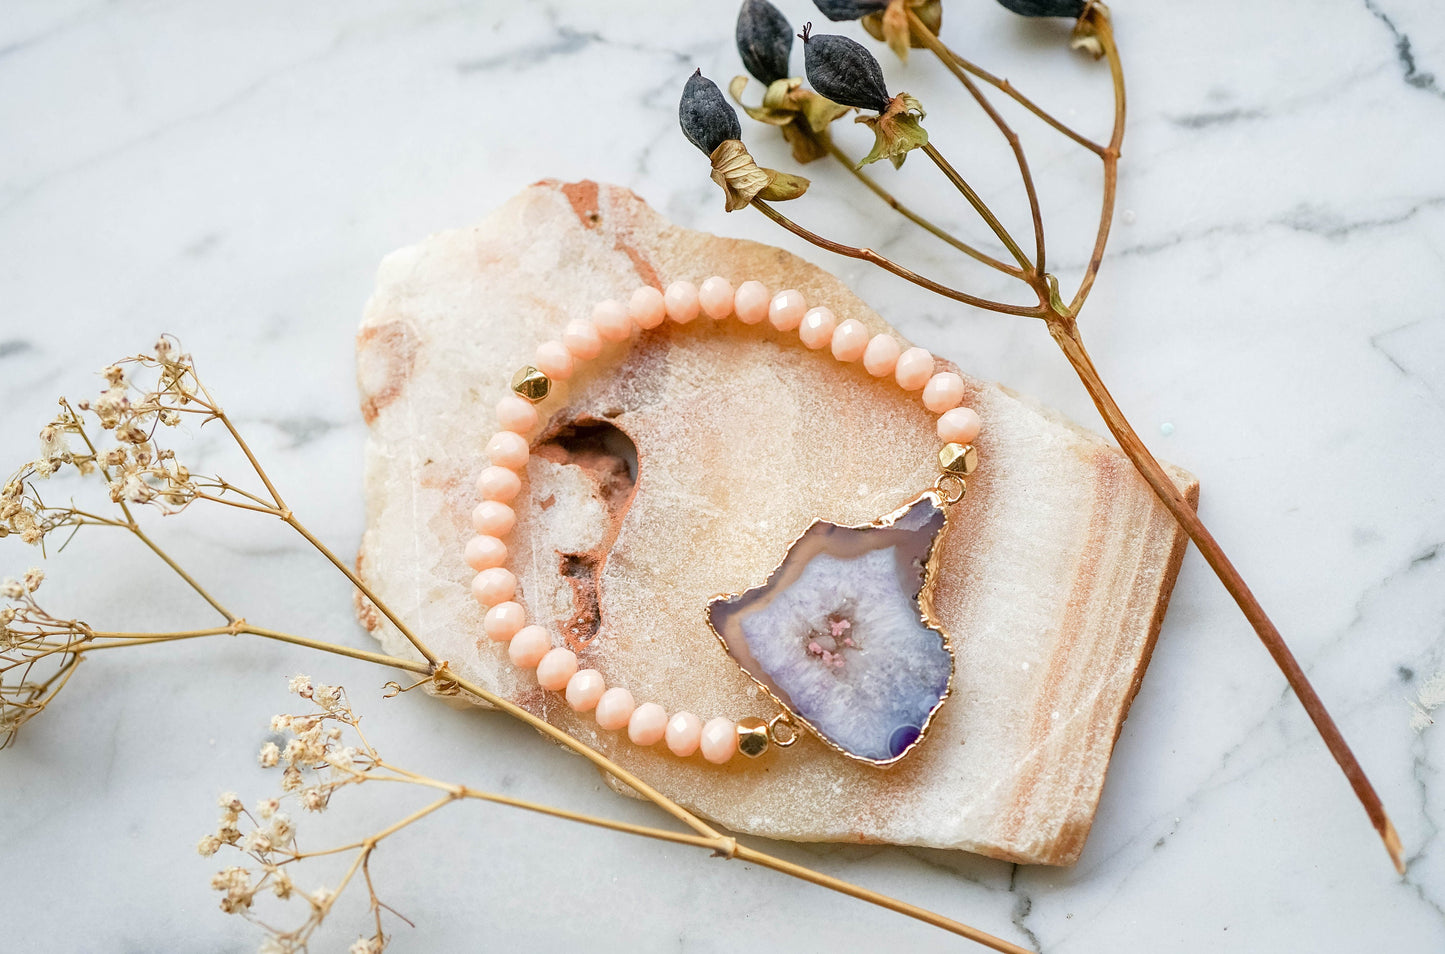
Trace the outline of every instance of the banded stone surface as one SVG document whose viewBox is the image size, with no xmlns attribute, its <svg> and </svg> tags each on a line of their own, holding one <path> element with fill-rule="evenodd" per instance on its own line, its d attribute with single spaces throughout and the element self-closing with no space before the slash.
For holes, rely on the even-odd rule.
<svg viewBox="0 0 1445 954">
<path fill-rule="evenodd" d="M 484 636 L 462 555 L 484 442 L 496 429 L 493 406 L 537 344 L 605 297 L 626 297 L 637 284 L 720 276 L 796 289 L 876 332 L 889 327 L 831 275 L 779 249 L 675 228 L 627 190 L 590 183 L 542 182 L 525 190 L 478 226 L 439 234 L 385 258 L 357 340 L 361 406 L 370 428 L 365 489 L 368 521 L 358 561 L 364 578 L 456 669 L 596 746 L 678 801 L 736 831 L 803 841 L 881 842 L 962 849 L 1021 862 L 1068 864 L 1078 857 L 1093 818 L 1115 739 L 1148 659 L 1182 555 L 1184 538 L 1124 457 L 1097 436 L 998 386 L 968 378 L 968 403 L 984 418 L 980 467 L 943 540 L 932 613 L 952 638 L 957 664 L 954 686 L 920 746 L 888 770 L 850 760 L 807 735 L 790 749 L 719 766 L 635 746 L 543 691 Z M 815 518 L 847 525 L 871 522 L 930 486 L 936 470 L 934 420 L 916 398 L 770 330 L 699 319 L 683 329 L 666 327 L 590 365 L 541 406 L 549 415 L 535 441 L 511 547 L 523 602 L 588 665 L 644 700 L 707 717 L 774 716 L 776 707 L 721 646 L 706 621 L 709 600 L 758 585 Z M 391 653 L 408 652 L 400 635 L 364 610 L 361 617 Z M 1192 477 L 1176 470 L 1178 485 L 1197 494 Z"/>
</svg>

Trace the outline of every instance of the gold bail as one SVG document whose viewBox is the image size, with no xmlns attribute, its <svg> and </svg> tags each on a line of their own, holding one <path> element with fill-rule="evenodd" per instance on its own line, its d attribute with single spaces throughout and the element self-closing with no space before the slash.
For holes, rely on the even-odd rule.
<svg viewBox="0 0 1445 954">
<path fill-rule="evenodd" d="M 550 378 L 536 367 L 529 365 L 520 369 L 513 377 L 511 383 L 511 389 L 516 393 L 530 402 L 535 404 L 546 398 L 550 392 L 551 384 Z"/>
</svg>

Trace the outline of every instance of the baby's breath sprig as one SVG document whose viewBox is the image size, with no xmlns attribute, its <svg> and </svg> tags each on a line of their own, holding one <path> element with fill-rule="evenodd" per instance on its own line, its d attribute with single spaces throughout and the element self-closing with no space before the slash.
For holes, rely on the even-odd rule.
<svg viewBox="0 0 1445 954">
<path fill-rule="evenodd" d="M 369 870 L 370 856 L 376 845 L 401 827 L 394 826 L 359 843 L 304 852 L 297 842 L 297 825 L 282 808 L 288 801 L 311 813 L 326 811 L 335 792 L 375 779 L 406 780 L 385 769 L 378 755 L 363 735 L 344 688 L 315 683 L 302 674 L 290 680 L 290 691 L 314 704 L 314 711 L 273 716 L 271 730 L 290 734 L 284 748 L 271 741 L 263 744 L 257 760 L 264 769 L 283 766 L 278 793 L 259 799 L 251 811 L 234 792 L 223 793 L 218 800 L 221 812 L 217 827 L 199 840 L 196 851 L 205 857 L 236 852 L 240 861 L 213 874 L 210 886 L 222 894 L 219 907 L 226 913 L 239 915 L 261 927 L 266 937 L 260 950 L 288 954 L 305 951 L 339 899 L 360 871 L 367 889 L 373 925 L 350 949 L 354 952 L 382 952 L 388 941 L 382 917 L 384 911 L 412 923 L 378 898 Z M 318 887 L 306 892 L 295 885 L 297 869 L 305 860 L 353 851 L 356 858 L 335 887 Z M 258 911 L 257 900 L 269 897 L 301 907 L 305 917 L 293 928 L 279 928 Z M 345 744 L 348 731 L 355 744 Z"/>
<path fill-rule="evenodd" d="M 122 632 L 54 615 L 34 600 L 44 576 L 38 569 L 0 585 L 0 621 L 0 749 L 14 739 L 16 730 L 46 708 L 87 659 L 100 650 L 145 646 L 224 635 L 249 636 L 358 659 L 420 676 L 412 685 L 440 695 L 468 696 L 525 723 L 625 784 L 687 828 L 683 832 L 599 818 L 436 780 L 382 761 L 361 734 L 345 691 L 297 676 L 290 688 L 320 711 L 273 720 L 273 731 L 291 733 L 284 747 L 268 742 L 257 755 L 262 767 L 281 767 L 280 793 L 248 811 L 236 796 L 223 796 L 221 822 L 196 845 L 201 854 L 238 850 L 245 864 L 227 866 L 212 879 L 225 910 L 254 920 L 267 931 L 263 952 L 302 951 L 344 888 L 360 875 L 371 893 L 374 930 L 353 944 L 352 953 L 380 951 L 386 943 L 381 914 L 389 910 L 375 896 L 368 865 L 377 843 L 459 799 L 486 801 L 611 830 L 706 849 L 715 857 L 740 860 L 858 898 L 1008 954 L 1023 954 L 1025 949 L 963 923 L 746 846 L 673 801 L 611 759 L 504 697 L 458 675 L 293 512 L 233 421 L 197 375 L 194 361 L 168 336 L 149 353 L 134 355 L 104 369 L 105 387 L 98 399 L 71 404 L 62 399 L 58 416 L 42 432 L 41 456 L 21 467 L 0 490 L 0 535 L 14 534 L 48 554 L 51 535 L 66 529 L 65 546 L 77 533 L 98 525 L 130 533 L 222 619 L 217 625 L 165 632 Z M 192 513 L 201 504 L 226 506 L 276 519 L 312 545 L 414 648 L 413 656 L 396 656 L 258 625 L 225 605 L 141 526 L 140 515 L 151 510 L 168 517 Z M 279 810 L 283 799 L 294 799 L 305 811 L 324 811 L 339 789 L 383 779 L 439 790 L 441 797 L 370 837 L 348 845 L 305 853 L 298 847 L 292 818 Z M 196 476 L 159 437 L 184 422 L 218 424 L 245 459 L 258 486 L 249 490 L 221 476 Z M 299 891 L 291 869 L 308 858 L 352 852 L 352 864 L 336 888 Z M 297 897 L 307 905 L 307 919 L 297 928 L 281 931 L 253 915 L 256 901 L 268 892 L 283 901 Z M 49 502 L 38 488 L 66 469 L 99 499 L 96 506 Z M 394 697 L 407 690 L 389 681 L 384 696 Z M 347 731 L 355 733 L 358 745 L 340 744 Z M 780 175 L 772 187 L 787 189 Z"/>
</svg>

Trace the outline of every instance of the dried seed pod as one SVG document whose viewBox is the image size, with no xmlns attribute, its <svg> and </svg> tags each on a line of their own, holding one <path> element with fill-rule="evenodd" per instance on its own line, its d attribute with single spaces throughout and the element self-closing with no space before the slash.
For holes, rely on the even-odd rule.
<svg viewBox="0 0 1445 954">
<path fill-rule="evenodd" d="M 686 137 L 705 154 L 711 156 L 724 141 L 741 139 L 741 127 L 736 114 L 715 84 L 703 76 L 699 68 L 687 81 L 679 105 L 679 123 Z"/>
<path fill-rule="evenodd" d="M 836 22 L 856 20 L 868 15 L 882 12 L 888 5 L 888 0 L 815 0 L 815 5 L 828 19 Z"/>
<path fill-rule="evenodd" d="M 1076 19 L 1082 15 L 1087 5 L 1086 0 L 998 0 L 1001 6 L 1018 15 L 1029 17 L 1064 17 Z"/>
<path fill-rule="evenodd" d="M 888 108 L 890 98 L 879 62 L 863 46 L 848 38 L 835 35 L 812 35 L 810 23 L 801 35 L 805 46 L 805 67 L 808 80 L 816 91 L 830 100 L 844 105 L 881 112 Z"/>
<path fill-rule="evenodd" d="M 789 77 L 789 59 L 794 36 L 793 29 L 782 13 L 767 0 L 744 0 L 740 8 L 736 26 L 736 42 L 740 57 L 748 72 L 766 85 Z"/>
</svg>

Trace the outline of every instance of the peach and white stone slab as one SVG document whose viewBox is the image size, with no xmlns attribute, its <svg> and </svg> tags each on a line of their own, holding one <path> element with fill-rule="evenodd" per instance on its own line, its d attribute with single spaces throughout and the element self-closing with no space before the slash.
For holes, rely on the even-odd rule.
<svg viewBox="0 0 1445 954">
<path fill-rule="evenodd" d="M 1091 433 L 997 386 L 967 378 L 965 401 L 984 421 L 979 469 L 942 545 L 933 614 L 952 636 L 957 663 L 953 694 L 914 753 L 887 771 L 845 759 L 809 736 L 785 751 L 721 766 L 637 745 L 574 710 L 485 637 L 463 554 L 498 399 L 536 348 L 605 298 L 627 299 L 636 287 L 721 276 L 791 289 L 876 333 L 890 329 L 835 277 L 777 249 L 674 227 L 626 189 L 585 182 L 535 184 L 476 227 L 439 234 L 385 259 L 357 341 L 362 408 L 371 429 L 366 482 L 368 523 L 359 564 L 365 578 L 451 666 L 600 748 L 668 795 L 737 831 L 803 841 L 886 842 L 968 850 L 1019 861 L 1066 864 L 1078 857 L 1091 823 L 1118 730 L 1142 676 L 1183 551 L 1183 537 L 1125 458 Z M 509 546 L 527 613 L 607 680 L 673 712 L 768 719 L 778 710 L 720 647 L 704 615 L 709 599 L 761 583 L 814 518 L 859 525 L 894 510 L 930 486 L 937 472 L 935 419 L 912 394 L 800 345 L 796 333 L 699 318 L 684 326 L 667 325 L 588 363 L 546 400 Z M 407 651 L 401 636 L 366 614 L 388 651 Z M 629 440 L 637 458 L 635 481 L 627 462 Z"/>
</svg>

